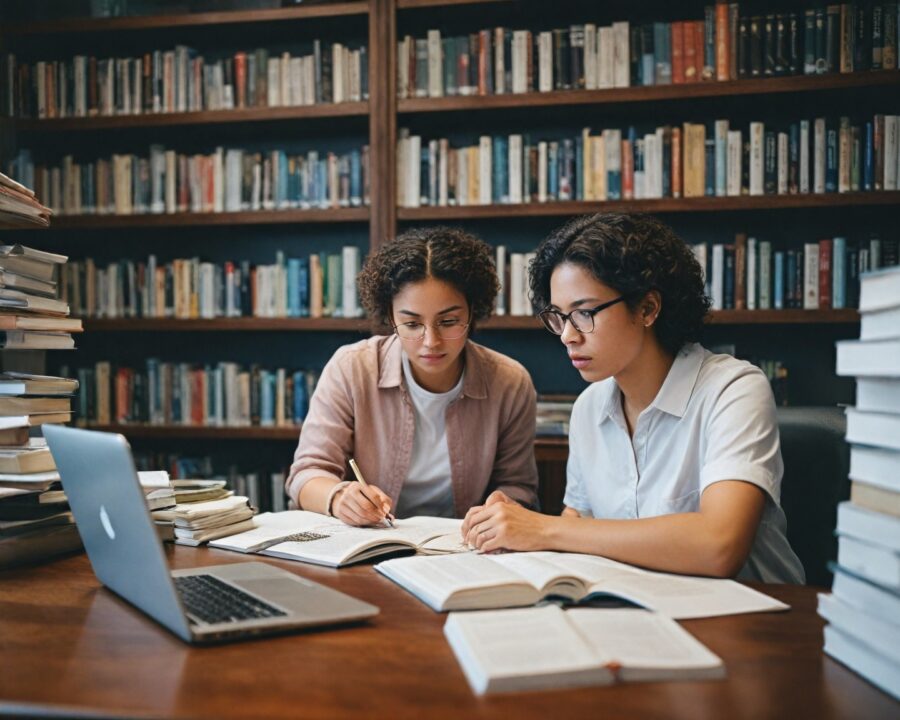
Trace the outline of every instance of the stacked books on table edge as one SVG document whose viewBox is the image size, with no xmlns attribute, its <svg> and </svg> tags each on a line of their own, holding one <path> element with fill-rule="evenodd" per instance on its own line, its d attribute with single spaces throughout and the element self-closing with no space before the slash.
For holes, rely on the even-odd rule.
<svg viewBox="0 0 900 720">
<path fill-rule="evenodd" d="M 837 517 L 838 556 L 832 593 L 819 595 L 819 613 L 826 621 L 824 651 L 894 697 L 900 700 L 900 266 L 861 275 L 861 338 L 837 343 L 837 375 L 857 377 L 856 405 L 847 409 L 847 440 L 850 444 L 851 500 L 839 505 Z"/>
<path fill-rule="evenodd" d="M 37 200 L 33 191 L 0 172 L 0 228 L 45 227 L 49 225 L 49 218 L 51 211 Z"/>
</svg>

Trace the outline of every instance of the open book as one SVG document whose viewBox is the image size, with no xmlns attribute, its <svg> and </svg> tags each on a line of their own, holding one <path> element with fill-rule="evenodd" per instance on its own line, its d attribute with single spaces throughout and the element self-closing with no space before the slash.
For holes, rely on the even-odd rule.
<svg viewBox="0 0 900 720">
<path fill-rule="evenodd" d="M 346 525 L 340 520 L 315 513 L 300 510 L 275 513 L 264 513 L 255 518 L 257 527 L 250 531 L 211 541 L 209 546 L 247 553 L 256 553 L 334 567 L 339 567 L 383 555 L 405 550 L 429 553 L 445 553 L 462 552 L 467 549 L 461 544 L 461 520 L 429 517 L 418 517 L 394 520 L 395 528 L 385 527 L 358 528 Z"/>
<path fill-rule="evenodd" d="M 717 679 L 725 676 L 725 668 L 721 660 L 674 621 L 664 616 L 638 609 L 599 610 L 593 609 L 574 609 L 567 611 L 553 605 L 537 608 L 450 614 L 443 630 L 474 692 L 485 693 L 609 684 L 617 680 L 644 681 L 687 679 Z"/>
<path fill-rule="evenodd" d="M 375 569 L 396 582 L 437 611 L 487 609 L 533 605 L 544 598 L 553 596 L 576 602 L 601 596 L 618 597 L 676 619 L 697 618 L 753 612 L 786 610 L 789 606 L 734 581 L 652 572 L 596 556 L 570 553 L 542 552 L 524 552 L 487 555 L 470 553 L 441 557 L 418 557 L 391 559 L 378 564 Z"/>
</svg>

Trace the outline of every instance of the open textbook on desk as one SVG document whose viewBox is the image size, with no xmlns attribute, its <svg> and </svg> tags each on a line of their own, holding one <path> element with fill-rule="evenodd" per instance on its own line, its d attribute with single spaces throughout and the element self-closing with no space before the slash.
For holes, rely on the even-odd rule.
<svg viewBox="0 0 900 720">
<path fill-rule="evenodd" d="M 349 526 L 339 520 L 316 513 L 296 510 L 277 513 L 264 513 L 255 518 L 256 528 L 231 536 L 211 541 L 209 546 L 247 553 L 253 553 L 335 567 L 340 567 L 372 558 L 401 551 L 416 551 L 429 554 L 462 552 L 466 550 L 461 541 L 461 520 L 430 517 L 414 517 L 394 521 L 395 527 L 373 527 L 361 528 Z"/>
<path fill-rule="evenodd" d="M 616 596 L 675 619 L 699 618 L 753 612 L 786 610 L 790 606 L 731 580 L 695 577 L 653 572 L 596 556 L 570 553 L 542 552 L 521 552 L 486 555 L 471 553 L 434 557 L 412 557 L 387 560 L 376 565 L 375 569 L 400 585 L 437 611 L 490 609 L 532 605 L 547 597 L 558 597 L 573 603 L 600 596 Z"/>
<path fill-rule="evenodd" d="M 543 607 L 458 613 L 450 613 L 443 631 L 475 693 L 516 691 L 609 684 L 616 681 L 642 681 L 718 679 L 726 676 L 723 661 L 672 620 L 659 614 L 637 609 L 597 610 L 579 608 L 565 611 L 553 605 Z"/>
</svg>

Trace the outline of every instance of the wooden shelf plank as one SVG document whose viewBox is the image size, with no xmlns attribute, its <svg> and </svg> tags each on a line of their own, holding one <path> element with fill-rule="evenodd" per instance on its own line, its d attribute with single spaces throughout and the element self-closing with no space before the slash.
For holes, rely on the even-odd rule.
<svg viewBox="0 0 900 720">
<path fill-rule="evenodd" d="M 87 425 L 88 429 L 119 433 L 129 438 L 154 439 L 192 439 L 196 438 L 240 440 L 286 440 L 295 441 L 299 438 L 300 426 L 263 427 L 259 426 L 225 427 L 174 425 L 112 424 L 110 425 Z"/>
<path fill-rule="evenodd" d="M 264 427 L 257 426 L 241 427 L 217 427 L 199 426 L 122 424 L 90 425 L 88 429 L 119 433 L 130 439 L 156 439 L 160 440 L 199 439 L 247 440 L 258 441 L 263 440 L 297 442 L 302 426 Z M 568 453 L 568 442 L 566 437 L 536 437 L 534 443 L 536 458 L 540 461 L 564 461 Z"/>
<path fill-rule="evenodd" d="M 398 100 L 398 113 L 444 112 L 591 104 L 602 104 L 688 100 L 697 98 L 789 93 L 900 85 L 900 69 L 841 74 L 744 79 L 732 81 L 631 87 L 596 90 L 573 90 L 494 95 L 458 96 L 438 98 L 407 98 Z"/>
<path fill-rule="evenodd" d="M 372 327 L 367 319 L 321 318 L 244 318 L 197 319 L 147 318 L 85 319 L 83 323 L 87 332 L 141 332 L 164 331 L 179 332 L 226 331 L 257 332 L 261 331 L 320 332 L 335 331 L 369 333 Z M 781 310 L 727 310 L 711 312 L 707 322 L 717 325 L 741 325 L 764 324 L 779 325 L 802 324 L 851 324 L 859 322 L 859 313 L 856 309 L 816 310 L 785 309 Z M 544 328 L 537 318 L 529 316 L 495 316 L 479 324 L 479 330 L 539 330 Z"/>
<path fill-rule="evenodd" d="M 397 0 L 396 8 L 399 10 L 429 8 L 437 8 L 449 6 L 477 4 L 482 5 L 514 2 L 511 0 Z"/>
<path fill-rule="evenodd" d="M 255 225 L 319 223 L 368 222 L 370 213 L 367 207 L 353 208 L 265 211 L 206 213 L 145 214 L 129 215 L 87 215 L 53 216 L 49 230 L 99 229 L 110 228 L 144 228 L 208 226 Z"/>
<path fill-rule="evenodd" d="M 87 332 L 153 331 L 195 332 L 202 331 L 241 331 L 245 332 L 266 331 L 319 332 L 332 331 L 369 333 L 372 324 L 366 319 L 330 318 L 268 318 L 242 317 L 235 318 L 197 319 L 146 318 L 85 319 L 83 323 Z"/>
<path fill-rule="evenodd" d="M 86 131 L 119 128 L 152 128 L 164 126 L 231 124 L 262 122 L 295 121 L 324 118 L 353 117 L 363 117 L 368 115 L 369 109 L 368 101 L 360 102 L 333 103 L 296 107 L 258 107 L 229 110 L 169 113 L 153 113 L 133 115 L 60 118 L 48 119 L 16 119 L 13 124 L 18 131 L 36 133 Z"/>
<path fill-rule="evenodd" d="M 455 220 L 471 219 L 566 216 L 600 212 L 637 212 L 660 213 L 737 211 L 800 208 L 842 208 L 860 206 L 900 205 L 900 191 L 871 192 L 723 197 L 670 198 L 642 200 L 600 201 L 569 201 L 499 205 L 476 205 L 439 207 L 397 208 L 397 216 L 400 221 Z"/>
<path fill-rule="evenodd" d="M 370 4 L 366 1 L 351 1 L 349 2 L 316 4 L 287 8 L 227 11 L 105 18 L 77 18 L 10 25 L 4 29 L 4 35 L 11 37 L 19 36 L 48 35 L 64 33 L 94 33 L 135 30 L 170 29 L 191 27 L 265 23 L 368 14 Z"/>
</svg>

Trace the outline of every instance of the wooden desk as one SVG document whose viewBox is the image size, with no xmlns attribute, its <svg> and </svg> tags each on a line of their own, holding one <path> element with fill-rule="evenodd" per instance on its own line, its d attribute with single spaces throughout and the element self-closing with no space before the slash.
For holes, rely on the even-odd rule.
<svg viewBox="0 0 900 720">
<path fill-rule="evenodd" d="M 765 590 L 793 606 L 789 613 L 747 615 L 685 622 L 684 626 L 726 661 L 727 681 L 653 683 L 478 698 L 472 693 L 441 631 L 444 619 L 366 565 L 335 571 L 297 563 L 271 562 L 381 606 L 382 613 L 368 625 L 203 648 L 191 648 L 98 585 L 85 555 L 77 555 L 38 567 L 0 573 L 0 711 L 32 715 L 41 710 L 81 717 L 87 715 L 213 718 L 536 718 L 540 717 L 669 718 L 897 718 L 898 704 L 822 653 L 822 622 L 815 614 L 815 588 L 770 585 Z M 181 567 L 242 561 L 242 556 L 224 551 L 168 546 L 171 565 Z"/>
</svg>

